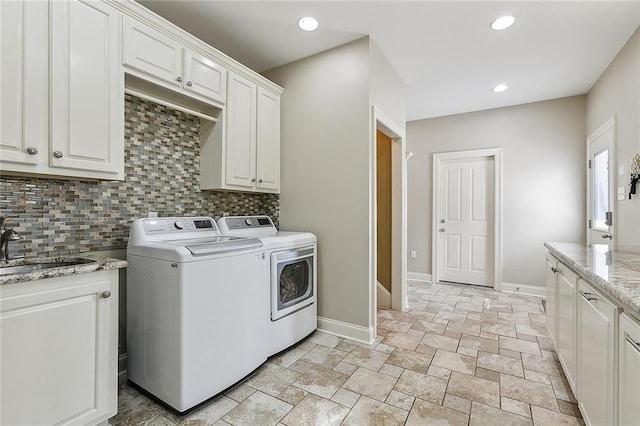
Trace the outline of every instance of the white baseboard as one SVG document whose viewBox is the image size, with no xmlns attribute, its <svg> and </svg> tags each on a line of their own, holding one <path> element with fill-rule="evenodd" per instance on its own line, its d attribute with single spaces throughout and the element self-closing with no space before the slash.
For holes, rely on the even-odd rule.
<svg viewBox="0 0 640 426">
<path fill-rule="evenodd" d="M 431 274 L 412 272 L 407 272 L 407 279 L 409 280 L 425 282 L 431 282 L 432 280 L 432 276 Z"/>
<path fill-rule="evenodd" d="M 381 283 L 377 281 L 377 307 L 390 308 L 391 306 L 391 294 Z"/>
<path fill-rule="evenodd" d="M 346 338 L 370 345 L 375 339 L 374 330 L 373 326 L 369 328 L 323 317 L 318 317 L 318 330 L 341 337 Z"/>
<path fill-rule="evenodd" d="M 541 286 L 537 286 L 520 284 L 504 282 L 502 282 L 501 287 L 501 292 L 512 293 L 516 293 L 518 294 L 535 296 L 544 298 L 546 295 L 546 288 Z"/>
</svg>

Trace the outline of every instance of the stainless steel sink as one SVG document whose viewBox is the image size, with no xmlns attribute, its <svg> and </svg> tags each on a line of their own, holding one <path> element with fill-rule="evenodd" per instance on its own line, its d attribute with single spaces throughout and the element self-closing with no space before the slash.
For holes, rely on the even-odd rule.
<svg viewBox="0 0 640 426">
<path fill-rule="evenodd" d="M 42 260 L 44 261 L 33 260 L 23 261 L 19 263 L 4 265 L 0 266 L 0 276 L 2 276 L 20 273 L 29 273 L 48 269 L 92 263 L 96 262 L 94 259 L 72 258 L 70 259 L 65 259 L 60 261 Z"/>
</svg>

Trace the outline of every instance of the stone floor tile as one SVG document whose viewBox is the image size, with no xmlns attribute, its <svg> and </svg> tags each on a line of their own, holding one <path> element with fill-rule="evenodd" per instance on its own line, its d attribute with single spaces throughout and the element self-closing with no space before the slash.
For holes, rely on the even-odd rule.
<svg viewBox="0 0 640 426">
<path fill-rule="evenodd" d="M 330 334 L 319 331 L 317 331 L 309 337 L 308 341 L 313 343 L 331 348 L 335 348 L 338 344 L 342 342 L 344 339 L 338 337 Z"/>
<path fill-rule="evenodd" d="M 337 366 L 332 369 L 334 370 L 347 375 L 351 375 L 353 372 L 357 370 L 358 366 L 342 361 L 344 362 L 340 362 Z"/>
<path fill-rule="evenodd" d="M 432 361 L 432 365 L 458 372 L 465 374 L 474 375 L 476 366 L 476 358 L 438 349 Z"/>
<path fill-rule="evenodd" d="M 531 325 L 529 314 L 526 312 L 507 313 L 503 312 L 498 312 L 498 320 L 506 321 L 514 323 L 520 323 L 528 325 Z"/>
<path fill-rule="evenodd" d="M 432 357 L 434 356 L 437 349 L 432 347 L 425 344 L 419 344 L 415 351 L 416 352 L 424 354 L 429 355 Z"/>
<path fill-rule="evenodd" d="M 412 327 L 412 329 L 434 334 L 442 335 L 446 329 L 446 324 L 436 323 L 431 320 L 417 320 Z"/>
<path fill-rule="evenodd" d="M 429 302 L 428 306 L 426 310 L 432 311 L 438 314 L 446 311 L 451 312 L 455 311 L 454 306 L 444 303 L 434 302 Z M 435 317 L 433 321 L 445 321 L 447 320 L 437 319 Z"/>
<path fill-rule="evenodd" d="M 291 426 L 307 426 L 312 425 L 321 426 L 340 425 L 349 412 L 349 408 L 339 404 L 309 393 L 301 402 L 297 405 L 282 419 L 282 423 Z"/>
<path fill-rule="evenodd" d="M 522 354 L 522 358 L 523 366 L 525 369 L 541 373 L 547 374 L 551 376 L 557 376 L 564 377 L 560 364 L 557 360 L 552 358 L 548 358 L 526 354 Z"/>
<path fill-rule="evenodd" d="M 420 311 L 426 309 L 428 305 L 427 303 L 417 301 L 409 300 L 409 305 L 410 309 Z"/>
<path fill-rule="evenodd" d="M 313 365 L 313 364 L 307 362 L 302 360 L 297 360 L 288 368 L 299 373 L 304 373 L 310 369 Z"/>
<path fill-rule="evenodd" d="M 498 341 L 498 339 L 499 335 L 494 333 L 483 331 L 481 329 L 480 337 L 493 340 Z"/>
<path fill-rule="evenodd" d="M 388 426 L 400 426 L 404 424 L 409 412 L 393 406 L 364 396 L 362 396 L 355 405 L 345 419 L 343 423 L 344 426 L 360 426 L 365 425 Z"/>
<path fill-rule="evenodd" d="M 441 311 L 436 314 L 434 320 L 443 320 L 461 322 L 463 323 L 466 319 L 466 313 L 451 311 Z"/>
<path fill-rule="evenodd" d="M 476 358 L 478 355 L 478 350 L 459 346 L 457 350 L 457 353 L 463 355 L 470 356 Z"/>
<path fill-rule="evenodd" d="M 388 354 L 391 354 L 396 348 L 392 346 L 384 344 L 385 343 L 380 343 L 375 346 L 374 350 L 376 350 L 376 351 Z"/>
<path fill-rule="evenodd" d="M 481 328 L 482 332 L 488 333 L 515 338 L 517 337 L 515 325 L 511 324 L 507 324 L 499 323 L 495 324 L 483 322 Z"/>
<path fill-rule="evenodd" d="M 522 358 L 521 354 L 523 354 L 520 352 L 502 348 L 499 349 L 499 354 L 503 356 L 508 357 L 515 359 L 520 359 Z"/>
<path fill-rule="evenodd" d="M 530 380 L 549 385 L 551 385 L 550 376 L 546 374 L 533 371 L 525 369 L 524 374 L 526 379 Z"/>
<path fill-rule="evenodd" d="M 451 370 L 433 365 L 431 365 L 428 370 L 427 373 L 428 375 L 439 378 L 445 380 L 449 380 L 451 374 Z"/>
<path fill-rule="evenodd" d="M 163 408 L 143 395 L 138 393 L 138 396 L 130 398 L 121 406 L 118 407 L 118 412 L 115 419 L 123 425 L 136 425 L 144 423 L 160 415 Z"/>
<path fill-rule="evenodd" d="M 333 368 L 341 362 L 349 353 L 325 346 L 319 345 L 306 353 L 301 359 L 302 360 L 314 364 L 322 366 L 329 369 Z"/>
<path fill-rule="evenodd" d="M 331 399 L 333 401 L 343 405 L 349 408 L 352 408 L 360 397 L 361 395 L 343 388 L 339 388 L 336 392 Z"/>
<path fill-rule="evenodd" d="M 481 325 L 467 322 L 449 321 L 448 326 L 447 324 L 446 332 L 453 332 L 470 335 L 479 336 L 481 328 Z"/>
<path fill-rule="evenodd" d="M 469 419 L 468 415 L 455 410 L 426 401 L 417 398 L 410 412 L 406 422 L 406 426 L 436 425 L 438 424 L 456 426 L 467 426 Z"/>
<path fill-rule="evenodd" d="M 399 378 L 402 373 L 404 370 L 404 368 L 390 364 L 387 363 L 383 365 L 383 366 L 379 371 L 380 373 L 388 375 L 392 377 Z"/>
<path fill-rule="evenodd" d="M 406 333 L 411 327 L 413 323 L 409 323 L 395 320 L 384 320 L 378 324 L 378 327 L 392 331 L 402 333 Z"/>
<path fill-rule="evenodd" d="M 531 426 L 533 422 L 529 419 L 512 413 L 479 403 L 474 401 L 472 406 L 469 426 L 494 426 L 498 425 L 503 426 Z M 550 424 L 546 426 L 552 426 Z"/>
<path fill-rule="evenodd" d="M 430 355 L 404 349 L 398 348 L 390 355 L 386 362 L 389 364 L 423 373 L 426 372 L 431 362 L 433 357 Z"/>
<path fill-rule="evenodd" d="M 444 406 L 466 414 L 470 414 L 471 410 L 472 401 L 453 395 L 449 394 L 445 394 L 443 405 Z"/>
<path fill-rule="evenodd" d="M 477 367 L 508 374 L 523 378 L 524 378 L 523 368 L 521 360 L 503 356 L 501 355 L 484 352 L 479 352 L 477 359 Z"/>
<path fill-rule="evenodd" d="M 350 353 L 354 348 L 358 347 L 356 345 L 351 342 L 347 340 L 344 340 L 344 341 L 338 344 L 335 348 L 336 349 L 345 352 Z"/>
<path fill-rule="evenodd" d="M 500 373 L 495 371 L 489 370 L 482 368 L 476 368 L 476 371 L 475 376 L 481 378 L 492 381 L 498 383 L 499 383 Z"/>
<path fill-rule="evenodd" d="M 484 379 L 455 372 L 452 372 L 447 388 L 446 392 L 453 395 L 499 408 L 500 404 L 500 387 L 498 383 Z"/>
<path fill-rule="evenodd" d="M 294 407 L 292 405 L 264 393 L 260 392 L 256 392 L 240 404 L 227 413 L 222 419 L 227 422 L 239 426 L 252 426 L 258 424 L 266 426 L 275 425 Z"/>
<path fill-rule="evenodd" d="M 524 417 L 531 418 L 531 412 L 530 405 L 524 402 L 508 398 L 503 396 L 501 399 L 501 409 Z"/>
<path fill-rule="evenodd" d="M 318 366 L 313 366 L 304 374 L 297 379 L 293 384 L 294 386 L 325 398 L 331 398 L 335 392 L 339 389 L 349 376 L 341 373 Z"/>
<path fill-rule="evenodd" d="M 293 386 L 291 386 L 286 389 L 279 395 L 278 394 L 278 398 L 292 405 L 295 405 L 301 401 L 308 393 L 308 392 Z"/>
<path fill-rule="evenodd" d="M 543 337 L 538 337 L 537 336 L 538 344 L 541 350 L 554 351 L 555 351 L 555 346 L 553 340 L 549 338 Z"/>
<path fill-rule="evenodd" d="M 290 367 L 293 363 L 299 359 L 307 353 L 307 351 L 302 350 L 294 348 L 279 354 L 269 359 L 270 363 L 283 367 Z"/>
<path fill-rule="evenodd" d="M 257 390 L 249 386 L 245 383 L 243 383 L 233 387 L 233 388 L 224 393 L 224 395 L 232 399 L 237 402 L 242 402 Z"/>
<path fill-rule="evenodd" d="M 500 349 L 506 349 L 511 351 L 522 352 L 533 355 L 542 355 L 540 352 L 540 347 L 538 346 L 538 342 L 534 337 L 534 341 L 532 342 L 525 340 L 519 339 L 515 339 L 511 337 L 504 336 L 500 336 L 499 340 Z"/>
<path fill-rule="evenodd" d="M 196 411 L 185 416 L 177 416 L 175 413 L 167 411 L 165 417 L 170 420 L 173 424 L 181 426 L 184 425 L 209 425 L 213 424 L 219 420 L 233 409 L 239 405 L 238 403 L 225 396 L 217 398 L 212 402 L 206 404 L 201 408 Z M 154 419 L 152 423 L 153 425 L 162 424 L 158 419 Z"/>
<path fill-rule="evenodd" d="M 438 349 L 443 349 L 452 352 L 456 352 L 459 342 L 459 340 L 451 337 L 438 335 L 436 334 L 426 333 L 422 339 L 421 343 L 432 347 Z"/>
<path fill-rule="evenodd" d="M 423 311 L 411 311 L 410 309 L 410 311 L 406 313 L 406 317 L 410 317 L 419 320 L 431 321 L 435 316 L 435 313 Z"/>
<path fill-rule="evenodd" d="M 555 394 L 557 399 L 558 399 L 570 402 L 577 402 L 571 389 L 569 384 L 565 378 L 556 376 L 549 376 Z"/>
<path fill-rule="evenodd" d="M 420 301 L 427 302 L 436 302 L 443 303 L 447 297 L 447 295 L 427 294 L 422 294 L 420 297 Z"/>
<path fill-rule="evenodd" d="M 536 336 L 526 334 L 522 333 L 517 333 L 518 339 L 531 342 L 535 342 L 537 344 L 538 340 L 537 342 L 538 337 Z"/>
<path fill-rule="evenodd" d="M 484 322 L 489 323 L 497 323 L 498 321 L 497 313 L 493 312 L 469 312 L 467 315 L 467 320 L 472 320 Z"/>
<path fill-rule="evenodd" d="M 468 303 L 466 302 L 460 302 L 456 303 L 454 310 L 455 311 L 466 311 L 467 313 L 468 314 L 474 312 L 478 313 L 482 313 L 484 309 L 483 308 L 483 304 L 479 303 L 474 303 L 473 301 Z M 469 320 L 469 316 L 467 316 L 467 320 Z"/>
<path fill-rule="evenodd" d="M 397 407 L 407 411 L 411 410 L 412 407 L 415 400 L 415 397 L 394 390 L 393 389 L 387 398 L 386 403 Z"/>
<path fill-rule="evenodd" d="M 463 347 L 491 353 L 499 353 L 498 341 L 477 336 L 474 336 L 463 334 L 460 340 L 459 345 Z"/>
<path fill-rule="evenodd" d="M 582 418 L 582 416 L 578 407 L 578 404 L 562 400 L 557 400 L 559 407 L 561 413 L 569 415 L 574 417 L 581 418 Z"/>
<path fill-rule="evenodd" d="M 459 341 L 462 335 L 462 333 L 461 332 L 449 331 L 447 328 L 443 334 L 443 336 L 453 338 Z"/>
<path fill-rule="evenodd" d="M 565 414 L 532 405 L 531 408 L 534 426 L 560 425 L 571 426 L 581 426 L 585 424 L 581 419 Z"/>
<path fill-rule="evenodd" d="M 344 388 L 380 401 L 385 401 L 387 397 L 395 385 L 397 380 L 396 378 L 361 367 L 359 367 L 343 385 Z"/>
<path fill-rule="evenodd" d="M 352 364 L 372 370 L 377 371 L 383 366 L 389 357 L 389 355 L 382 352 L 356 347 L 344 358 L 344 362 Z"/>
<path fill-rule="evenodd" d="M 420 342 L 422 338 L 418 338 L 404 333 L 390 332 L 383 339 L 382 343 L 396 347 L 406 349 L 413 350 L 417 347 Z"/>
<path fill-rule="evenodd" d="M 520 323 L 516 323 L 515 326 L 518 334 L 525 334 L 533 336 L 545 337 L 549 337 L 546 326 L 533 326 L 525 324 Z"/>
<path fill-rule="evenodd" d="M 304 351 L 308 351 L 312 349 L 317 345 L 308 339 L 310 338 L 306 338 L 293 347 L 296 349 L 302 350 Z"/>
<path fill-rule="evenodd" d="M 275 397 L 277 396 L 295 381 L 301 374 L 286 368 L 271 364 L 264 364 L 258 371 L 258 372 L 247 380 L 246 384 L 253 388 Z"/>
<path fill-rule="evenodd" d="M 419 398 L 438 404 L 442 403 L 447 385 L 447 381 L 435 377 L 422 374 L 409 370 L 405 370 L 400 377 L 394 388 L 394 390 Z"/>
<path fill-rule="evenodd" d="M 536 382 L 504 374 L 500 375 L 500 395 L 534 405 L 558 411 L 558 407 L 553 389 L 551 386 Z"/>
</svg>

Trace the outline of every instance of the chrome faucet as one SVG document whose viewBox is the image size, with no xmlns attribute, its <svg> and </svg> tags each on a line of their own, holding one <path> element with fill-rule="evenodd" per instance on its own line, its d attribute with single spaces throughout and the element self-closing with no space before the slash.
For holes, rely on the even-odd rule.
<svg viewBox="0 0 640 426">
<path fill-rule="evenodd" d="M 7 229 L 5 226 L 5 221 L 6 217 L 0 217 L 0 230 L 1 234 L 0 239 L 0 261 L 10 261 L 9 248 L 9 241 L 16 241 L 21 238 L 19 234 L 13 229 Z"/>
</svg>

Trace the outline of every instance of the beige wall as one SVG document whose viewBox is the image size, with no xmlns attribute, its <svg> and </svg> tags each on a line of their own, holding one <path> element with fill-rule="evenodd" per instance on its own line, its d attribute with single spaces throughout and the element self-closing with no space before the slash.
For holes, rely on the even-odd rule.
<svg viewBox="0 0 640 426">
<path fill-rule="evenodd" d="M 406 86 L 402 81 L 400 77 L 374 42 L 371 39 L 370 46 L 370 103 L 375 106 L 380 110 L 400 128 L 404 130 L 406 119 Z"/>
<path fill-rule="evenodd" d="M 585 96 L 567 98 L 425 120 L 407 122 L 407 151 L 413 151 L 415 155 L 408 161 L 408 193 L 409 197 L 408 218 L 408 250 L 417 250 L 417 259 L 408 259 L 408 272 L 431 274 L 432 180 L 432 153 L 503 147 L 503 282 L 539 286 L 544 286 L 544 241 L 585 242 L 585 219 L 584 215 L 585 197 Z"/>
<path fill-rule="evenodd" d="M 367 37 L 354 42 L 266 72 L 265 76 L 285 88 L 281 100 L 282 107 L 280 225 L 283 230 L 308 230 L 318 236 L 318 316 L 361 326 L 369 327 L 369 155 L 369 43 Z"/>
<path fill-rule="evenodd" d="M 377 131 L 376 145 L 377 157 L 377 247 L 377 280 L 389 291 L 391 291 L 391 253 L 392 231 L 391 227 L 392 211 L 391 207 L 392 197 L 392 189 L 391 185 L 392 179 L 392 140 L 386 135 L 380 131 Z"/>
<path fill-rule="evenodd" d="M 640 29 L 637 29 L 628 42 L 591 89 L 587 97 L 586 118 L 587 136 L 593 132 L 612 116 L 616 118 L 616 161 L 614 166 L 617 179 L 615 187 L 625 187 L 625 195 L 628 194 L 630 165 L 634 155 L 640 154 Z M 618 246 L 640 246 L 640 191 L 630 201 L 626 195 L 624 201 L 615 201 L 614 244 Z M 624 176 L 618 176 L 618 168 L 621 164 L 624 168 Z"/>
</svg>

